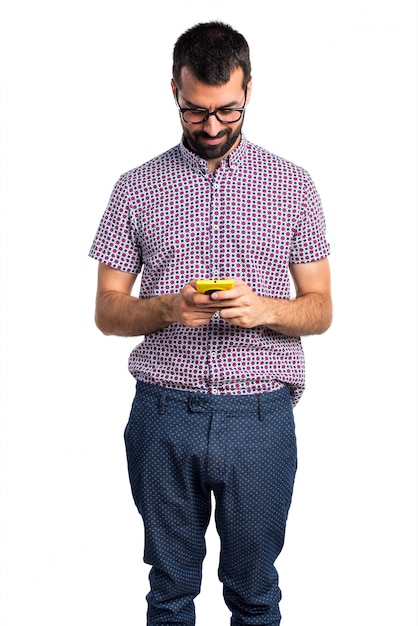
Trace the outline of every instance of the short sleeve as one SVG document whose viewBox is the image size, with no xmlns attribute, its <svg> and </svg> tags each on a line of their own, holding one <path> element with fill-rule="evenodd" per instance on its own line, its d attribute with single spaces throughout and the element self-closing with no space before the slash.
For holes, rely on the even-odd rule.
<svg viewBox="0 0 418 626">
<path fill-rule="evenodd" d="M 324 214 L 320 198 L 313 182 L 308 173 L 305 173 L 301 202 L 301 208 L 298 221 L 293 234 L 291 250 L 290 251 L 290 264 L 307 263 L 317 261 L 328 256 L 330 252 L 330 247 L 326 237 L 326 227 Z"/>
<path fill-rule="evenodd" d="M 138 242 L 136 221 L 133 217 L 130 204 L 130 195 L 127 176 L 123 174 L 116 184 L 112 192 L 108 205 L 99 225 L 97 232 L 90 250 L 89 256 L 104 264 L 120 270 L 139 275 L 142 264 L 141 252 Z"/>
</svg>

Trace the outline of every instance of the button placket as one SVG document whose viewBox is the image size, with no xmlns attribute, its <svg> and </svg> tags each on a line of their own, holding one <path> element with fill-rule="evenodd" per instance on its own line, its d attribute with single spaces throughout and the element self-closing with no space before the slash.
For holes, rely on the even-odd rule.
<svg viewBox="0 0 418 626">
<path fill-rule="evenodd" d="M 222 278 L 220 270 L 221 264 L 221 252 L 219 236 L 220 235 L 219 218 L 219 213 L 221 209 L 221 182 L 220 178 L 221 172 L 218 170 L 213 176 L 211 182 L 210 230 L 211 269 L 211 278 L 216 279 Z M 208 354 L 209 380 L 214 381 L 215 372 L 217 368 L 218 352 L 217 346 L 218 338 L 218 330 L 220 319 L 220 314 L 218 310 L 212 317 L 212 324 L 210 337 L 208 345 Z M 218 390 L 212 387 L 211 393 L 216 394 Z"/>
</svg>

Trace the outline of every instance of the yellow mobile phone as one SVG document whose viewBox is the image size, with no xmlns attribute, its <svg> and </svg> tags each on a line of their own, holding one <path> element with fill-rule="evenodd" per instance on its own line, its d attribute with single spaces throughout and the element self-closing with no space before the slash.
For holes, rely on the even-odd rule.
<svg viewBox="0 0 418 626">
<path fill-rule="evenodd" d="M 221 291 L 226 290 L 233 289 L 234 285 L 234 279 L 206 280 L 196 280 L 196 288 L 199 293 L 210 294 L 216 291 Z"/>
</svg>

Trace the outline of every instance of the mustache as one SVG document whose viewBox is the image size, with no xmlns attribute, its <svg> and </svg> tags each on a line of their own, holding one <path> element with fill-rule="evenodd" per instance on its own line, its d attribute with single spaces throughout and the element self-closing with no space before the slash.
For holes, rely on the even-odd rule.
<svg viewBox="0 0 418 626">
<path fill-rule="evenodd" d="M 223 137 L 229 134 L 231 131 L 230 129 L 227 129 L 220 131 L 216 136 L 212 136 L 207 133 L 204 131 L 195 131 L 192 135 L 196 138 L 211 139 L 218 139 Z"/>
</svg>

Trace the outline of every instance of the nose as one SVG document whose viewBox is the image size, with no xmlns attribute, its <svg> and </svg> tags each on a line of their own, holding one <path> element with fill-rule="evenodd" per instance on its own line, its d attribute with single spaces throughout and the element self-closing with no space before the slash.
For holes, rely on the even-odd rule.
<svg viewBox="0 0 418 626">
<path fill-rule="evenodd" d="M 210 115 L 207 120 L 203 123 L 203 130 L 208 134 L 213 137 L 215 137 L 223 127 L 222 123 L 218 121 L 215 115 Z"/>
</svg>

